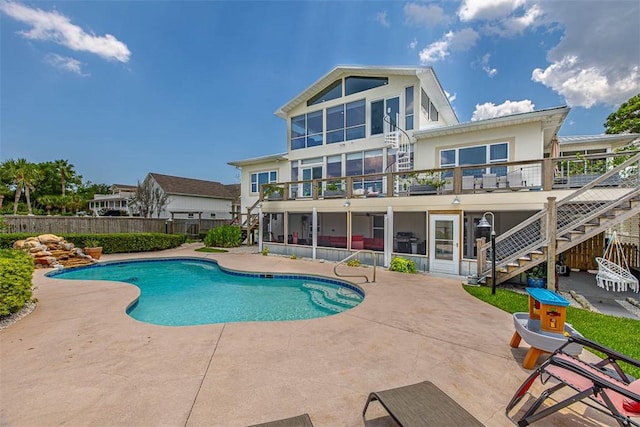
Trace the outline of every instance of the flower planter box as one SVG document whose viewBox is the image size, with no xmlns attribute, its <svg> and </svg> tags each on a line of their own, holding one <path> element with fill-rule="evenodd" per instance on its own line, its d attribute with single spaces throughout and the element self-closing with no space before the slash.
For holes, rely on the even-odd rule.
<svg viewBox="0 0 640 427">
<path fill-rule="evenodd" d="M 438 188 L 432 185 L 426 184 L 418 184 L 416 185 L 411 185 L 409 188 L 409 194 L 412 195 L 420 195 L 437 194 L 438 192 Z"/>
<path fill-rule="evenodd" d="M 346 195 L 346 191 L 342 190 L 325 190 L 323 194 L 324 198 L 338 198 L 345 197 Z"/>
</svg>

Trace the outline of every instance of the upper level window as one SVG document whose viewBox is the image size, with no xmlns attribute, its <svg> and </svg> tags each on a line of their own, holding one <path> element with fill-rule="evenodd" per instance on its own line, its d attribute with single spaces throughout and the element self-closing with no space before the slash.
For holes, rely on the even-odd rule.
<svg viewBox="0 0 640 427">
<path fill-rule="evenodd" d="M 327 108 L 326 118 L 327 124 L 327 144 L 362 138 L 365 138 L 365 100 L 360 100 L 349 103 Z"/>
<path fill-rule="evenodd" d="M 384 77 L 366 77 L 353 76 L 345 78 L 345 96 L 361 92 L 382 86 L 387 85 L 388 83 L 388 78 Z"/>
<path fill-rule="evenodd" d="M 334 82 L 315 96 L 311 98 L 307 101 L 307 106 L 315 105 L 329 100 L 340 98 L 342 95 L 342 81 L 341 79 Z"/>
<path fill-rule="evenodd" d="M 424 90 L 422 88 L 421 93 L 421 113 L 425 120 L 438 121 L 439 116 L 438 111 L 435 106 L 431 101 Z"/>
<path fill-rule="evenodd" d="M 399 97 L 394 97 L 384 100 L 380 100 L 371 102 L 371 135 L 383 134 L 384 130 L 384 116 L 387 115 L 390 121 L 390 129 L 393 131 L 398 123 L 395 122 L 398 118 L 400 110 L 400 104 Z"/>
<path fill-rule="evenodd" d="M 321 145 L 323 144 L 323 132 L 324 128 L 323 123 L 323 110 L 321 110 L 294 117 L 291 120 L 291 150 Z"/>
<path fill-rule="evenodd" d="M 405 88 L 405 130 L 412 130 L 414 127 L 414 97 L 413 86 Z"/>
<path fill-rule="evenodd" d="M 508 161 L 508 142 L 500 142 L 502 143 L 464 147 L 448 150 L 442 150 L 440 154 L 440 167 L 466 166 L 480 164 L 504 162 Z M 500 166 L 491 168 L 467 169 L 463 170 L 463 175 L 473 175 L 479 177 L 486 173 L 495 173 L 498 175 L 506 175 L 506 166 Z"/>
<path fill-rule="evenodd" d="M 262 184 L 272 183 L 277 182 L 277 171 L 272 171 L 256 172 L 251 174 L 251 192 L 255 193 L 259 192 L 259 189 Z"/>
</svg>

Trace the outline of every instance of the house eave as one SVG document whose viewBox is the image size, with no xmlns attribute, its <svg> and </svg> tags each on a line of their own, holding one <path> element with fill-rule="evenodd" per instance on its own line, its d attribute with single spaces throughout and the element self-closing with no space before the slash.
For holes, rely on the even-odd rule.
<svg viewBox="0 0 640 427">
<path fill-rule="evenodd" d="M 286 120 L 292 110 L 316 94 L 328 85 L 338 79 L 346 75 L 355 74 L 363 76 L 398 75 L 417 76 L 421 73 L 428 72 L 435 75 L 431 67 L 396 67 L 374 66 L 341 65 L 334 68 L 309 86 L 285 104 L 276 110 L 274 114 L 279 117 Z"/>
<path fill-rule="evenodd" d="M 280 153 L 276 154 L 258 157 L 240 160 L 230 162 L 226 163 L 231 166 L 238 167 L 248 166 L 258 164 L 274 161 L 288 161 L 287 153 Z"/>
<path fill-rule="evenodd" d="M 416 131 L 412 135 L 418 139 L 425 139 L 465 133 L 475 131 L 491 129 L 536 122 L 543 122 L 543 127 L 545 131 L 551 130 L 550 134 L 556 134 L 570 110 L 569 107 L 563 106 L 542 110 L 482 120 L 449 126 Z"/>
</svg>

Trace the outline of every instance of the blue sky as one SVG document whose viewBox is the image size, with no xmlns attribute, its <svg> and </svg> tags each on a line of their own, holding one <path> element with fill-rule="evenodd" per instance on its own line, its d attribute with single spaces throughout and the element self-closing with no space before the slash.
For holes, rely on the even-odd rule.
<svg viewBox="0 0 640 427">
<path fill-rule="evenodd" d="M 607 115 L 640 90 L 640 3 L 636 0 L 581 1 L 473 0 L 436 2 L 364 1 L 52 1 L 23 2 L 0 0 L 0 161 L 24 157 L 33 162 L 67 159 L 85 179 L 97 183 L 134 184 L 151 172 L 231 183 L 239 182 L 239 173 L 226 162 L 286 151 L 286 123 L 272 113 L 337 65 L 433 66 L 461 122 L 564 105 L 573 107 L 560 135 L 600 134 Z"/>
</svg>

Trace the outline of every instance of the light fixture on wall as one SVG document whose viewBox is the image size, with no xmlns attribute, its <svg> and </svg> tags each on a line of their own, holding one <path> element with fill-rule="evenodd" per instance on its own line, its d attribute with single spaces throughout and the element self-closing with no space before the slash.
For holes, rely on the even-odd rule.
<svg viewBox="0 0 640 427">
<path fill-rule="evenodd" d="M 348 208 L 348 206 L 349 208 L 351 204 L 350 200 L 346 199 L 343 205 L 343 206 Z"/>
<path fill-rule="evenodd" d="M 454 200 L 452 202 L 453 205 L 459 205 L 461 202 L 459 198 L 457 197 L 459 196 L 455 196 Z"/>
</svg>

